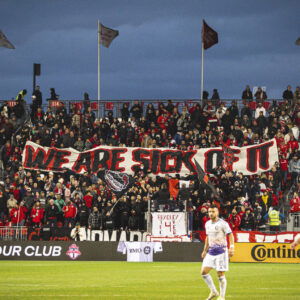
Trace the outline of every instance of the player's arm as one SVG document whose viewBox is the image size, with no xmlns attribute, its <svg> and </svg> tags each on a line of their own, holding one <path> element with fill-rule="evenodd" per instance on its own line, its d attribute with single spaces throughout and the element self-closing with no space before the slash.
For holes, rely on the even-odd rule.
<svg viewBox="0 0 300 300">
<path fill-rule="evenodd" d="M 291 245 L 292 250 L 293 249 L 297 248 L 295 247 L 300 244 L 300 236 L 296 239 L 295 240 Z"/>
<path fill-rule="evenodd" d="M 205 242 L 204 248 L 201 256 L 203 259 L 205 257 L 208 251 L 208 237 L 206 237 Z"/>
<path fill-rule="evenodd" d="M 228 235 L 229 239 L 229 255 L 230 257 L 234 255 L 234 237 L 233 233 L 229 233 Z"/>
</svg>

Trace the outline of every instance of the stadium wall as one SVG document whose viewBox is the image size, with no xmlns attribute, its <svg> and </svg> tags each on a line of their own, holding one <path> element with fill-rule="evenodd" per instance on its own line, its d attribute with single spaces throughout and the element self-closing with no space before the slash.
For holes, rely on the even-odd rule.
<svg viewBox="0 0 300 300">
<path fill-rule="evenodd" d="M 73 242 L 75 241 L 63 242 L 56 241 L 50 242 L 30 241 L 18 242 L 0 241 L 0 260 L 51 260 L 68 261 L 72 260 L 87 261 L 126 261 L 126 254 L 119 253 L 117 250 L 118 246 L 118 242 Z M 178 262 L 200 262 L 204 244 L 202 243 L 181 243 L 163 242 L 162 244 L 163 252 L 154 253 L 153 261 Z"/>
<path fill-rule="evenodd" d="M 235 243 L 235 255 L 231 258 L 231 262 L 240 262 L 263 263 L 300 263 L 300 249 L 299 245 L 296 249 L 292 250 L 290 244 L 282 243 Z"/>
<path fill-rule="evenodd" d="M 74 260 L 83 261 L 127 261 L 127 255 L 117 251 L 119 242 L 94 242 L 54 241 L 50 242 L 32 241 L 15 242 L 9 241 L 0 241 L 0 260 L 37 260 L 70 261 Z M 290 244 L 284 243 L 235 243 L 235 255 L 231 258 L 231 262 L 266 263 L 300 263 L 300 245 L 294 250 L 290 249 Z M 153 253 L 153 261 L 170 262 L 202 262 L 201 255 L 203 249 L 204 243 L 184 243 L 162 242 L 162 252 Z M 133 242 L 138 244 L 140 242 Z"/>
</svg>

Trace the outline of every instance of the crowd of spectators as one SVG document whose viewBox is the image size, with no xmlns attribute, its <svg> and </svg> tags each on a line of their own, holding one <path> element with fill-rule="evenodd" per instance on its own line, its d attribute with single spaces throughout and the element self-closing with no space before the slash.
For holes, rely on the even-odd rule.
<svg viewBox="0 0 300 300">
<path fill-rule="evenodd" d="M 215 88 L 211 99 L 206 99 L 202 105 L 195 103 L 191 106 L 185 106 L 181 109 L 170 100 L 157 106 L 149 104 L 145 107 L 136 100 L 131 106 L 124 102 L 121 111 L 121 117 L 117 118 L 110 110 L 106 117 L 99 119 L 91 107 L 88 95 L 85 93 L 82 108 L 74 105 L 69 110 L 62 104 L 54 108 L 42 106 L 42 94 L 38 86 L 32 96 L 31 121 L 24 123 L 11 145 L 10 139 L 24 114 L 25 89 L 17 95 L 17 105 L 12 108 L 5 102 L 0 109 L 1 123 L 1 158 L 3 162 L 3 179 L 0 183 L 0 225 L 25 225 L 38 227 L 47 224 L 52 227 L 59 226 L 74 227 L 76 222 L 91 229 L 112 229 L 145 230 L 147 209 L 165 211 L 181 211 L 185 210 L 189 212 L 193 230 L 202 230 L 208 218 L 208 208 L 213 203 L 220 207 L 221 216 L 228 220 L 234 230 L 258 230 L 263 228 L 267 221 L 269 208 L 278 209 L 282 204 L 284 191 L 292 184 L 298 185 L 299 192 L 298 176 L 300 172 L 299 132 L 300 116 L 300 90 L 298 86 L 293 93 L 290 86 L 283 93 L 283 101 L 268 103 L 266 93 L 260 88 L 253 97 L 248 85 L 242 94 L 243 107 L 239 109 L 236 101 L 232 101 L 231 105 L 226 107 Z M 227 172 L 222 166 L 216 167 L 209 178 L 216 187 L 221 198 L 217 199 L 209 188 L 199 182 L 195 174 L 188 174 L 184 178 L 165 176 L 152 176 L 143 166 L 135 171 L 136 184 L 119 200 L 96 175 L 87 173 L 79 175 L 67 170 L 63 173 L 44 172 L 36 170 L 25 170 L 22 166 L 22 151 L 26 142 L 30 140 L 42 146 L 63 148 L 72 147 L 82 152 L 103 145 L 153 148 L 158 147 L 176 148 L 182 150 L 216 147 L 224 143 L 228 145 L 241 146 L 256 144 L 274 138 L 276 139 L 279 153 L 279 160 L 270 171 L 258 175 L 246 176 L 238 172 Z M 300 201 L 297 192 L 291 203 L 291 212 L 300 211 Z M 59 97 L 52 88 L 50 99 Z"/>
</svg>

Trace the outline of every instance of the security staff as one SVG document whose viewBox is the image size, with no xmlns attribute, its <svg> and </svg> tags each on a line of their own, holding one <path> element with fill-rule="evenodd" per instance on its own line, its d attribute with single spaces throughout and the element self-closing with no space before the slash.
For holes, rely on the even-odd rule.
<svg viewBox="0 0 300 300">
<path fill-rule="evenodd" d="M 269 219 L 270 231 L 279 231 L 280 229 L 281 219 L 285 218 L 284 217 L 281 213 L 280 215 L 279 209 L 276 207 L 272 208 L 272 206 L 269 210 L 269 211 L 264 217 L 265 219 Z"/>
</svg>

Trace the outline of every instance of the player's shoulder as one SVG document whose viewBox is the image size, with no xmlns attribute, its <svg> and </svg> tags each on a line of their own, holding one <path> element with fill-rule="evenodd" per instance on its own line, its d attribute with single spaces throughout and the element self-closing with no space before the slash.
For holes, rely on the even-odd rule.
<svg viewBox="0 0 300 300">
<path fill-rule="evenodd" d="M 228 225 L 228 222 L 221 218 L 220 219 L 219 217 L 218 222 L 223 225 Z"/>
<path fill-rule="evenodd" d="M 207 227 L 211 225 L 212 223 L 211 219 L 210 219 L 205 223 L 205 227 Z"/>
</svg>

